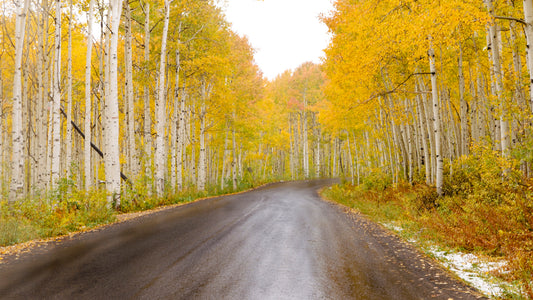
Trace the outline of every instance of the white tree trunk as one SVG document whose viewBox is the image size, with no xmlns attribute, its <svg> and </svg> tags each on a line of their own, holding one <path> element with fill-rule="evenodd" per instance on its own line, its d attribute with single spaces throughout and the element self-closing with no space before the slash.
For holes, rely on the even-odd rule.
<svg viewBox="0 0 533 300">
<path fill-rule="evenodd" d="M 183 165 L 185 144 L 186 126 L 185 121 L 186 113 L 186 108 L 185 104 L 186 96 L 185 84 L 183 84 L 183 88 L 180 99 L 179 108 L 178 126 L 177 157 L 176 175 L 177 179 L 177 189 L 182 191 L 183 185 Z"/>
<path fill-rule="evenodd" d="M 222 167 L 220 185 L 220 189 L 223 190 L 225 189 L 226 173 L 226 162 L 229 155 L 229 151 L 228 144 L 229 144 L 228 135 L 229 122 L 227 121 L 226 120 L 225 133 L 224 144 L 224 148 L 222 154 Z"/>
<path fill-rule="evenodd" d="M 307 121 L 307 114 L 305 108 L 306 104 L 305 95 L 304 93 L 304 110 L 302 114 L 302 136 L 303 134 L 302 140 L 303 146 L 302 144 L 303 162 L 304 176 L 306 179 L 309 178 L 309 167 L 308 142 Z"/>
<path fill-rule="evenodd" d="M 459 46 L 458 71 L 459 83 L 460 105 L 460 129 L 461 136 L 460 145 L 460 154 L 465 156 L 469 154 L 469 144 L 468 117 L 468 104 L 465 97 L 465 81 L 463 71 L 463 58 L 462 43 Z"/>
<path fill-rule="evenodd" d="M 294 180 L 295 178 L 295 153 L 293 139 L 293 134 L 292 115 L 293 114 L 289 113 L 289 133 L 290 153 L 290 165 L 291 179 Z"/>
<path fill-rule="evenodd" d="M 72 0 L 69 0 L 69 10 L 68 43 L 68 51 L 67 74 L 67 106 L 66 139 L 66 149 L 65 160 L 66 174 L 69 179 L 71 177 L 72 151 L 72 31 L 73 5 Z"/>
<path fill-rule="evenodd" d="M 46 148 L 47 119 L 46 110 L 45 84 L 48 72 L 46 70 L 48 55 L 45 54 L 45 50 L 48 39 L 45 40 L 44 36 L 48 26 L 46 11 L 47 7 L 47 0 L 42 6 L 42 10 L 39 18 L 38 35 L 38 51 L 37 74 L 38 93 L 37 94 L 36 130 L 37 138 L 37 153 L 36 157 L 37 161 L 37 171 L 36 190 L 44 190 L 46 187 L 46 179 L 48 174 L 46 174 Z"/>
<path fill-rule="evenodd" d="M 443 196 L 443 161 L 441 139 L 440 109 L 439 97 L 438 95 L 437 78 L 435 62 L 435 56 L 432 43 L 428 52 L 430 65 L 431 79 L 432 91 L 433 113 L 434 132 L 435 140 L 435 155 L 434 155 L 436 162 L 436 189 L 439 196 Z"/>
<path fill-rule="evenodd" d="M 23 54 L 26 19 L 26 15 L 29 4 L 29 0 L 19 0 L 15 2 L 16 8 L 15 43 L 15 67 L 13 81 L 12 136 L 12 178 L 10 190 L 10 201 L 15 201 L 18 196 L 22 193 L 24 185 L 24 153 L 23 155 L 24 143 L 22 117 L 22 58 Z"/>
<path fill-rule="evenodd" d="M 53 99 L 53 104 L 51 112 L 52 116 L 52 134 L 49 138 L 52 145 L 50 154 L 51 162 L 51 187 L 53 188 L 57 182 L 60 176 L 60 165 L 61 143 L 60 136 L 61 138 L 60 116 L 61 94 L 61 0 L 56 0 L 55 37 L 55 49 L 53 85 L 53 89 L 52 93 Z"/>
<path fill-rule="evenodd" d="M 429 144 L 427 119 L 424 105 L 421 100 L 426 98 L 419 95 L 416 96 L 418 106 L 417 109 L 419 117 L 420 129 L 421 141 L 424 159 L 425 172 L 426 184 L 430 186 L 431 180 L 431 162 L 429 148 Z M 418 84 L 416 89 L 418 92 Z"/>
<path fill-rule="evenodd" d="M 317 138 L 316 144 L 315 163 L 315 174 L 316 178 L 320 178 L 321 162 L 320 158 L 320 154 L 321 150 L 320 151 L 321 135 L 320 128 L 317 128 L 317 133 L 316 140 Z"/>
<path fill-rule="evenodd" d="M 91 144 L 92 140 L 91 119 L 91 81 L 91 70 L 92 48 L 92 25 L 94 17 L 94 0 L 90 0 L 88 18 L 87 50 L 85 72 L 85 111 L 84 126 L 85 130 L 84 153 L 84 163 L 85 185 L 86 190 L 92 188 L 92 178 L 91 169 L 92 165 L 91 160 Z"/>
<path fill-rule="evenodd" d="M 5 178 L 4 177 L 6 166 L 5 167 L 4 153 L 6 146 L 4 143 L 4 119 L 6 118 L 1 118 L 0 121 L 0 189 L 3 190 Z M 0 116 L 3 116 L 4 112 L 3 108 L 4 104 L 4 90 L 2 72 L 0 72 Z M 4 201 L 3 193 L 0 193 L 0 201 Z M 2 64 L 0 62 L 0 69 L 2 68 Z M 0 59 L 1 61 L 1 54 Z"/>
<path fill-rule="evenodd" d="M 122 0 L 110 0 L 111 26 L 110 25 L 109 69 L 109 78 L 106 78 L 109 91 L 106 91 L 105 112 L 106 120 L 105 149 L 106 149 L 104 162 L 106 178 L 106 188 L 110 196 L 108 199 L 108 205 L 111 205 L 114 199 L 116 207 L 120 206 L 121 179 L 120 168 L 119 131 L 119 114 L 118 91 L 118 57 L 117 53 L 118 47 L 118 38 L 122 4 Z"/>
<path fill-rule="evenodd" d="M 494 10 L 492 0 L 485 0 L 488 11 L 492 18 L 492 23 L 489 28 L 490 34 L 490 43 L 489 47 L 492 54 L 492 59 L 495 81 L 495 90 L 500 106 L 500 115 L 499 122 L 501 150 L 504 157 L 508 157 L 510 153 L 510 146 L 509 123 L 507 119 L 507 104 L 503 95 L 503 71 L 501 65 L 500 52 L 501 46 L 500 29 L 494 18 Z"/>
<path fill-rule="evenodd" d="M 233 113 L 233 121 L 234 119 L 232 130 L 232 143 L 233 145 L 232 160 L 231 164 L 232 168 L 232 185 L 234 192 L 237 188 L 237 160 L 236 139 L 235 118 L 235 110 Z"/>
<path fill-rule="evenodd" d="M 199 156 L 198 169 L 197 190 L 201 191 L 205 190 L 206 178 L 206 153 L 205 134 L 206 122 L 205 117 L 206 119 L 205 110 L 205 104 L 203 104 L 201 109 L 200 116 L 200 149 Z"/>
<path fill-rule="evenodd" d="M 127 139 L 128 159 L 128 170 L 130 174 L 134 175 L 138 173 L 138 158 L 135 139 L 135 114 L 133 80 L 133 69 L 132 48 L 131 15 L 130 0 L 127 0 L 125 4 L 125 76 L 125 92 L 127 107 L 127 115 L 128 119 L 127 124 L 127 133 L 128 141 Z"/>
<path fill-rule="evenodd" d="M 529 77 L 530 95 L 528 100 L 530 107 L 531 112 L 533 113 L 533 0 L 523 0 L 523 6 L 525 21 L 527 24 L 524 29 L 525 29 L 526 38 L 527 44 L 526 48 L 527 52 L 527 64 L 529 73 Z"/>
<path fill-rule="evenodd" d="M 170 4 L 169 0 L 165 0 L 165 14 L 163 31 L 162 36 L 160 60 L 158 86 L 158 96 L 156 104 L 156 136 L 155 159 L 155 165 L 156 171 L 155 178 L 156 192 L 158 196 L 163 196 L 165 185 L 165 170 L 166 166 L 165 139 L 166 117 L 165 103 L 166 105 L 165 96 L 165 78 L 166 56 L 166 49 L 169 20 Z"/>
<path fill-rule="evenodd" d="M 145 177 L 151 177 L 151 162 L 152 148 L 151 125 L 150 97 L 150 90 L 148 81 L 146 77 L 144 87 L 144 136 L 143 134 L 144 142 L 144 148 L 145 156 L 144 160 L 145 166 Z M 144 32 L 144 61 L 145 67 L 144 71 L 146 76 L 149 75 L 148 66 L 150 59 L 150 48 L 149 44 L 150 40 L 150 7 L 149 3 L 145 3 L 144 10 L 145 15 Z M 148 192 L 150 193 L 152 189 L 148 187 Z"/>
<path fill-rule="evenodd" d="M 181 114 L 180 85 L 180 52 L 179 47 L 180 43 L 178 38 L 178 48 L 175 53 L 176 59 L 175 89 L 174 102 L 174 108 L 173 115 L 171 123 L 171 134 L 172 148 L 171 146 L 172 158 L 171 160 L 172 164 L 172 177 L 171 181 L 173 190 L 177 192 L 177 178 L 178 156 L 179 149 L 178 143 L 180 131 L 179 119 Z M 181 29 L 181 22 L 178 28 L 178 33 Z"/>
</svg>

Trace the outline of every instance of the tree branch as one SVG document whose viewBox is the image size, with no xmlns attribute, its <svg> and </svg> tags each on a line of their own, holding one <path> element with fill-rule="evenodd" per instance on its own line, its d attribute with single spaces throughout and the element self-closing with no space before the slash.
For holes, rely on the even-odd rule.
<svg viewBox="0 0 533 300">
<path fill-rule="evenodd" d="M 71 121 L 71 124 L 73 127 L 84 140 L 85 140 L 85 135 L 81 130 L 74 122 L 75 121 Z M 95 145 L 91 142 L 91 147 L 98 153 L 101 158 L 105 157 L 104 156 L 103 152 Z M 129 184 L 132 185 L 132 183 L 126 175 L 121 172 L 120 174 L 122 179 L 123 180 Z M 66 118 L 67 116 L 63 109 L 61 108 L 60 107 L 60 111 Z"/>
<path fill-rule="evenodd" d="M 525 26 L 527 26 L 528 25 L 525 20 L 520 19 L 518 18 L 503 16 L 494 16 L 495 19 L 499 19 L 506 20 L 514 21 L 520 23 Z"/>
</svg>

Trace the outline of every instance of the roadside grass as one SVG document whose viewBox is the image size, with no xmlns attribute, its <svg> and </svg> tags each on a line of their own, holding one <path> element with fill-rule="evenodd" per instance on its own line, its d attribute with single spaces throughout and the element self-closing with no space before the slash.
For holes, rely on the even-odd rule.
<svg viewBox="0 0 533 300">
<path fill-rule="evenodd" d="M 31 240 L 59 236 L 113 222 L 116 220 L 115 212 L 107 206 L 106 193 L 98 190 L 84 191 L 77 190 L 72 183 L 66 180 L 62 180 L 54 191 L 48 195 L 29 197 L 13 203 L 0 202 L 0 246 L 6 246 L 25 242 Z"/>
<path fill-rule="evenodd" d="M 78 189 L 72 180 L 61 179 L 54 190 L 47 194 L 43 195 L 38 194 L 12 203 L 5 201 L 0 201 L 0 247 L 22 243 L 32 240 L 49 238 L 61 236 L 71 233 L 81 231 L 116 222 L 118 214 L 144 211 L 170 205 L 192 202 L 202 198 L 234 193 L 246 190 L 274 180 L 255 182 L 246 177 L 238 180 L 237 189 L 234 190 L 230 182 L 226 183 L 226 188 L 222 189 L 218 186 L 208 186 L 205 191 L 198 191 L 191 186 L 178 193 L 168 193 L 158 198 L 146 187 L 151 185 L 144 177 L 135 181 L 132 186 L 124 188 L 121 200 L 121 206 L 115 210 L 108 206 L 106 190 L 96 189 L 87 191 Z"/>
<path fill-rule="evenodd" d="M 438 197 L 434 188 L 423 184 L 410 185 L 404 182 L 394 187 L 389 183 L 383 183 L 385 175 L 365 179 L 360 186 L 352 186 L 348 184 L 337 185 L 323 190 L 323 197 L 358 211 L 373 220 L 397 231 L 400 236 L 426 250 L 431 249 L 438 251 L 457 251 L 474 254 L 493 260 L 506 260 L 508 264 L 499 271 L 490 271 L 491 275 L 496 276 L 501 282 L 506 282 L 500 297 L 511 299 L 533 298 L 533 203 L 529 195 L 525 196 L 524 191 L 531 191 L 531 183 L 520 186 L 510 186 L 498 176 L 490 182 L 477 183 L 480 178 L 469 179 L 472 174 L 458 171 L 455 175 L 449 175 L 446 183 L 447 193 L 444 197 Z M 471 186 L 480 185 L 471 189 L 466 193 L 460 192 L 458 188 L 453 186 L 458 184 Z M 523 295 L 506 288 L 505 286 L 517 286 Z M 465 167 L 474 162 L 463 161 Z"/>
</svg>

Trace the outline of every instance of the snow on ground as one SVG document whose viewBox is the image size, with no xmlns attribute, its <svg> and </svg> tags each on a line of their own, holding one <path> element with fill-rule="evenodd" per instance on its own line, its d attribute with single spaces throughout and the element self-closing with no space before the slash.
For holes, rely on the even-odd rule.
<svg viewBox="0 0 533 300">
<path fill-rule="evenodd" d="M 519 289 L 507 283 L 503 282 L 490 274 L 495 271 L 502 270 L 507 264 L 506 260 L 494 261 L 489 261 L 473 254 L 454 251 L 447 251 L 440 249 L 435 246 L 431 246 L 423 248 L 428 254 L 432 255 L 446 267 L 462 279 L 490 297 L 498 297 L 503 296 L 505 292 L 511 292 L 515 294 L 519 294 Z M 394 224 L 384 224 L 385 227 L 399 233 L 404 229 Z M 408 240 L 411 243 L 421 245 L 416 239 L 412 238 Z"/>
<path fill-rule="evenodd" d="M 497 271 L 506 266 L 507 262 L 503 260 L 494 262 L 487 261 L 473 254 L 457 252 L 452 252 L 440 250 L 435 247 L 430 247 L 427 251 L 432 254 L 448 268 L 464 280 L 482 292 L 489 296 L 502 296 L 505 291 L 509 291 L 513 288 L 511 286 L 507 286 L 489 273 Z"/>
</svg>

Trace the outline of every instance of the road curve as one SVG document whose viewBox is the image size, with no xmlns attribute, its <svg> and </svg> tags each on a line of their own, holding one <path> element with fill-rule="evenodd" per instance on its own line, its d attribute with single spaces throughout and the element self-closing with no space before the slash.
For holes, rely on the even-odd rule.
<svg viewBox="0 0 533 300">
<path fill-rule="evenodd" d="M 94 232 L 78 235 L 64 242 L 47 246 L 45 250 L 24 255 L 21 259 L 0 265 L 0 298 L 19 299 L 45 298 L 50 299 L 477 299 L 481 298 L 475 291 L 452 278 L 433 262 L 377 225 L 358 215 L 346 212 L 340 206 L 320 200 L 315 190 L 332 183 L 328 180 L 274 184 L 247 193 L 210 199 L 144 216 Z"/>
</svg>

